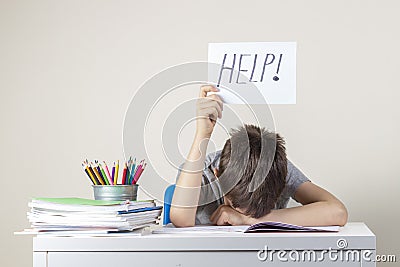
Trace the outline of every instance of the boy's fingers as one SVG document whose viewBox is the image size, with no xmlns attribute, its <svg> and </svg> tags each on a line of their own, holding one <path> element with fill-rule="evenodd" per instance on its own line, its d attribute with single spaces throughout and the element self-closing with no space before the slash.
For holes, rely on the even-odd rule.
<svg viewBox="0 0 400 267">
<path fill-rule="evenodd" d="M 198 114 L 200 114 L 211 115 L 211 114 L 215 115 L 215 118 L 222 118 L 222 111 L 219 105 L 214 101 L 212 102 L 206 102 L 201 104 L 198 108 Z"/>
<path fill-rule="evenodd" d="M 205 109 L 200 112 L 197 116 L 200 118 L 208 118 L 214 121 L 216 121 L 218 117 L 218 112 L 216 108 L 212 107 Z"/>
<path fill-rule="evenodd" d="M 217 221 L 216 224 L 219 225 L 229 225 L 229 221 L 227 217 L 225 216 L 220 216 Z"/>
<path fill-rule="evenodd" d="M 222 111 L 219 105 L 216 105 L 215 107 L 217 111 L 218 118 L 220 118 L 221 120 L 222 116 Z"/>
<path fill-rule="evenodd" d="M 216 101 L 220 106 L 223 111 L 223 103 L 221 99 L 218 95 L 213 94 L 213 95 L 208 96 L 208 98 L 210 98 Z"/>
<path fill-rule="evenodd" d="M 216 120 L 218 118 L 222 118 L 222 113 L 218 106 L 212 106 L 214 107 L 210 107 L 213 109 L 212 114 L 214 116 L 213 119 Z"/>
<path fill-rule="evenodd" d="M 216 121 L 219 115 L 218 116 L 218 112 L 216 108 L 214 107 L 212 107 L 209 113 L 210 117 L 210 119 L 213 119 L 211 120 Z"/>
<path fill-rule="evenodd" d="M 210 221 L 214 223 L 214 219 L 220 217 L 218 216 L 217 216 L 222 205 L 220 205 L 213 213 L 210 217 Z"/>
<path fill-rule="evenodd" d="M 219 90 L 213 86 L 209 85 L 204 85 L 200 87 L 200 90 L 199 97 L 206 97 L 208 92 L 218 92 Z"/>
<path fill-rule="evenodd" d="M 207 107 L 205 106 L 210 106 L 210 105 L 215 103 L 218 104 L 222 111 L 223 109 L 223 103 L 219 97 L 220 96 L 215 95 L 211 95 L 204 98 L 199 98 L 197 104 L 198 102 L 198 106 Z"/>
<path fill-rule="evenodd" d="M 211 114 L 211 113 L 216 115 L 216 117 L 221 118 L 222 118 L 222 111 L 220 107 L 217 103 L 210 103 L 206 106 L 204 106 L 200 107 L 200 111 L 202 111 L 202 112 Z"/>
<path fill-rule="evenodd" d="M 220 101 L 207 97 L 205 98 L 200 98 L 198 101 L 197 108 L 200 109 L 206 109 L 212 107 L 216 107 L 218 111 L 218 117 L 221 118 L 222 118 L 223 105 Z"/>
</svg>

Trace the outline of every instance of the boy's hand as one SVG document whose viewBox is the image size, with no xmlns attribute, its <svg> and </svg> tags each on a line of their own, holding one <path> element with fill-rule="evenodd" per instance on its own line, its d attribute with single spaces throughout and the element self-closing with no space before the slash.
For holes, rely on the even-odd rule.
<svg viewBox="0 0 400 267">
<path fill-rule="evenodd" d="M 215 212 L 211 215 L 210 220 L 213 224 L 220 225 L 248 225 L 252 224 L 251 219 L 252 221 L 252 218 L 241 213 L 231 207 L 232 206 L 226 205 L 220 205 Z"/>
<path fill-rule="evenodd" d="M 213 131 L 217 118 L 222 118 L 222 114 L 223 106 L 222 102 L 219 96 L 213 95 L 207 96 L 207 92 L 218 92 L 218 89 L 210 85 L 206 85 L 201 87 L 196 109 L 197 111 L 196 127 L 197 127 L 196 131 L 196 135 L 202 138 L 209 138 Z"/>
</svg>

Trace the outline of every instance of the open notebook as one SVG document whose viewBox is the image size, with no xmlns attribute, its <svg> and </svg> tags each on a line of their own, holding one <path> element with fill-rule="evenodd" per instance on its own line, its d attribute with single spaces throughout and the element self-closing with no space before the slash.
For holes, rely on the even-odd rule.
<svg viewBox="0 0 400 267">
<path fill-rule="evenodd" d="M 246 233 L 257 232 L 279 231 L 290 231 L 311 232 L 338 232 L 340 227 L 338 226 L 309 226 L 307 227 L 290 224 L 283 223 L 279 222 L 262 222 L 260 223 L 254 224 L 249 227 L 245 230 Z"/>
<path fill-rule="evenodd" d="M 338 232 L 340 228 L 339 226 L 310 226 L 306 227 L 278 222 L 262 222 L 250 226 L 246 225 L 236 226 L 224 226 L 206 225 L 202 225 L 190 227 L 185 227 L 179 228 L 175 227 L 171 224 L 166 225 L 162 228 L 153 230 L 153 234 L 172 233 L 215 233 L 238 232 L 246 233 L 269 232 Z"/>
</svg>

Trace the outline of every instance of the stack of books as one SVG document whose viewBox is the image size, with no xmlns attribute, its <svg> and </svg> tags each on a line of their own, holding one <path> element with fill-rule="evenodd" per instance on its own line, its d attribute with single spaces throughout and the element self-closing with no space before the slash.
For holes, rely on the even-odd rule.
<svg viewBox="0 0 400 267">
<path fill-rule="evenodd" d="M 148 226 L 159 224 L 162 207 L 156 206 L 154 200 L 130 201 L 110 201 L 96 200 L 77 198 L 34 198 L 29 204 L 30 210 L 27 214 L 28 219 L 31 224 L 31 228 L 23 231 L 24 233 L 41 234 L 66 235 L 87 234 L 99 234 L 122 233 L 140 230 Z"/>
</svg>

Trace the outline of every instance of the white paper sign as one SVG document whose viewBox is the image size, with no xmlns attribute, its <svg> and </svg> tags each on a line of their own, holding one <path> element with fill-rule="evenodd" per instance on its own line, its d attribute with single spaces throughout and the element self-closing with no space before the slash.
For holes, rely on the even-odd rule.
<svg viewBox="0 0 400 267">
<path fill-rule="evenodd" d="M 208 49 L 208 62 L 213 66 L 209 67 L 208 76 L 209 81 L 217 86 L 220 90 L 219 94 L 225 103 L 238 104 L 296 104 L 296 42 L 247 42 L 245 43 L 210 43 Z"/>
</svg>

